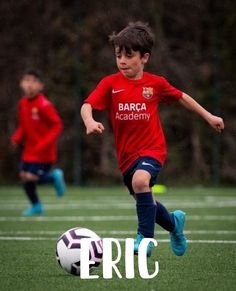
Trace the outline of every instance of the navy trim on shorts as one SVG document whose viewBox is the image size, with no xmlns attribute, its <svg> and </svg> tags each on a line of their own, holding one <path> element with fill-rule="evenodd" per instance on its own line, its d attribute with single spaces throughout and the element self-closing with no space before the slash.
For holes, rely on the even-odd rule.
<svg viewBox="0 0 236 291">
<path fill-rule="evenodd" d="M 128 189 L 131 195 L 135 194 L 135 193 L 132 186 L 132 180 L 134 173 L 138 170 L 144 170 L 150 173 L 151 177 L 149 186 L 151 187 L 155 185 L 157 181 L 157 177 L 162 167 L 161 163 L 157 160 L 151 157 L 147 156 L 143 157 L 141 157 L 136 160 L 123 174 L 123 181 L 126 186 Z"/>
<path fill-rule="evenodd" d="M 44 173 L 48 173 L 51 169 L 52 165 L 52 163 L 45 163 L 29 162 L 21 161 L 19 166 L 19 170 L 22 171 L 31 173 L 35 175 L 40 176 L 44 174 Z"/>
</svg>

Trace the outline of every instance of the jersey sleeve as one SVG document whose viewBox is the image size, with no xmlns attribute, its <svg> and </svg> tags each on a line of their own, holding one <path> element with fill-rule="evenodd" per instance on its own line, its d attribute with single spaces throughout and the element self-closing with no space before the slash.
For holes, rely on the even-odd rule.
<svg viewBox="0 0 236 291">
<path fill-rule="evenodd" d="M 63 129 L 63 125 L 62 121 L 53 105 L 49 102 L 47 104 L 40 109 L 40 114 L 42 118 L 47 125 L 50 130 L 48 130 L 48 132 L 42 139 L 38 146 L 37 150 L 44 150 L 48 146 L 56 142 L 61 133 Z"/>
<path fill-rule="evenodd" d="M 103 110 L 108 109 L 110 103 L 111 87 L 111 81 L 110 77 L 105 77 L 107 78 L 102 79 L 95 89 L 91 93 L 88 97 L 88 98 L 84 100 L 84 103 L 89 103 L 92 107 L 94 109 L 99 110 Z"/>
<path fill-rule="evenodd" d="M 161 102 L 168 104 L 171 104 L 179 100 L 182 96 L 183 92 L 177 89 L 171 85 L 169 83 L 166 79 L 162 77 L 162 81 L 161 92 Z"/>
</svg>

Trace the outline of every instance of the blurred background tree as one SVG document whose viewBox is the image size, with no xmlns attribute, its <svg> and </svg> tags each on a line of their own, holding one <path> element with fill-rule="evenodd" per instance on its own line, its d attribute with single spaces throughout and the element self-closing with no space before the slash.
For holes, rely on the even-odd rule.
<svg viewBox="0 0 236 291">
<path fill-rule="evenodd" d="M 103 136 L 86 136 L 79 114 L 80 106 L 87 95 L 91 92 L 102 77 L 116 71 L 114 54 L 108 43 L 108 35 L 123 28 L 128 22 L 140 20 L 149 23 L 157 37 L 150 64 L 145 68 L 150 72 L 165 76 L 173 85 L 191 95 L 210 111 L 224 117 L 226 128 L 221 135 L 213 132 L 206 123 L 177 104 L 172 106 L 161 105 L 160 113 L 169 149 L 168 159 L 159 180 L 176 184 L 192 184 L 196 183 L 211 184 L 227 183 L 232 184 L 236 182 L 236 158 L 235 151 L 236 131 L 235 127 L 236 91 L 236 76 L 235 72 L 236 60 L 234 56 L 236 45 L 235 33 L 236 19 L 236 6 L 233 0 L 218 1 L 206 0 L 191 1 L 185 0 L 164 0 L 102 1 L 52 1 L 11 0 L 0 3 L 0 72 L 0 181 L 4 183 L 17 182 L 17 166 L 19 159 L 19 153 L 13 153 L 10 148 L 9 137 L 16 127 L 16 107 L 21 94 L 18 87 L 19 77 L 26 67 L 38 67 L 44 72 L 46 79 L 46 94 L 56 106 L 65 124 L 64 132 L 59 144 L 59 162 L 65 171 L 67 181 L 86 185 L 99 184 L 104 185 L 118 183 L 121 179 L 118 169 L 114 151 L 113 139 L 106 114 L 96 111 L 96 116 L 105 123 L 106 130 Z"/>
</svg>

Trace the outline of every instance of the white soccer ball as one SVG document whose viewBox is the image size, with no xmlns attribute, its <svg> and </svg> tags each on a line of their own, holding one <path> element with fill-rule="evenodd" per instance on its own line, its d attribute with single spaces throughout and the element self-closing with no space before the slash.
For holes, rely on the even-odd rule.
<svg viewBox="0 0 236 291">
<path fill-rule="evenodd" d="M 61 267 L 69 273 L 75 275 L 80 275 L 80 259 L 81 251 L 80 247 L 81 239 L 88 238 L 92 239 L 89 248 L 89 256 L 90 260 L 94 261 L 96 263 L 90 265 L 90 272 L 91 272 L 98 267 L 102 260 L 103 251 L 101 238 L 94 232 L 86 228 L 81 228 L 77 227 L 68 230 L 60 236 L 57 242 L 56 249 L 56 257 L 58 262 Z"/>
</svg>

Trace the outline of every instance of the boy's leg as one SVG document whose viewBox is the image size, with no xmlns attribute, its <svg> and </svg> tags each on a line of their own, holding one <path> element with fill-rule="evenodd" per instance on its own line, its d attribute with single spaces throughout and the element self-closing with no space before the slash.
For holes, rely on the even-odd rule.
<svg viewBox="0 0 236 291">
<path fill-rule="evenodd" d="M 180 256 L 184 255 L 185 252 L 187 247 L 187 242 L 184 234 L 183 231 L 185 221 L 185 217 L 186 215 L 183 211 L 179 210 L 177 210 L 171 213 L 159 202 L 156 201 L 157 206 L 156 217 L 156 223 L 160 225 L 161 227 L 170 232 L 171 248 L 175 255 Z"/>
<path fill-rule="evenodd" d="M 171 232 L 170 233 L 170 239 L 172 251 L 173 251 L 175 255 L 179 256 L 183 256 L 185 254 L 187 247 L 187 241 L 183 231 L 184 227 L 186 214 L 182 211 L 181 210 L 177 210 L 172 213 L 175 221 L 175 227 L 173 231 Z"/>
<path fill-rule="evenodd" d="M 23 186 L 26 194 L 33 206 L 23 211 L 22 214 L 26 216 L 38 215 L 43 214 L 43 207 L 39 199 L 36 188 L 36 182 L 29 181 L 23 183 Z"/>
<path fill-rule="evenodd" d="M 157 179 L 157 177 L 161 169 L 161 164 L 156 160 L 152 158 L 148 157 L 142 157 L 136 167 L 140 171 L 144 171 L 148 177 L 146 180 L 146 183 L 145 188 L 146 192 L 151 192 L 151 188 L 155 183 Z M 175 222 L 173 216 L 160 202 L 154 201 L 156 205 L 156 211 L 155 222 L 168 231 L 173 231 L 175 226 Z M 142 189 L 135 189 L 135 185 L 133 185 L 133 182 L 135 177 L 133 177 L 132 186 L 133 191 L 135 192 Z M 143 183 L 140 184 L 143 185 Z"/>
<path fill-rule="evenodd" d="M 132 186 L 135 193 L 136 201 L 136 207 L 138 219 L 138 233 L 141 233 L 144 237 L 153 238 L 154 236 L 154 232 L 156 213 L 156 204 L 153 198 L 153 196 L 150 187 L 149 188 L 150 175 L 149 173 L 143 170 L 138 170 L 134 173 L 132 181 Z"/>
<path fill-rule="evenodd" d="M 145 237 L 150 238 L 154 237 L 155 220 L 156 214 L 156 206 L 150 187 L 149 188 L 150 175 L 147 171 L 143 170 L 137 170 L 134 174 L 132 180 L 132 187 L 135 193 L 136 205 L 136 210 L 138 219 L 138 223 L 137 238 L 134 247 L 134 253 L 138 255 L 138 251 L 141 240 Z M 151 252 L 153 247 L 153 243 L 149 243 L 147 250 L 147 256 L 151 256 Z"/>
<path fill-rule="evenodd" d="M 65 189 L 64 175 L 62 170 L 60 169 L 54 169 L 51 171 L 50 172 L 51 166 L 50 162 L 46 164 L 40 164 L 40 168 L 37 173 L 39 178 L 39 183 L 42 184 L 48 184 L 52 183 L 54 186 L 58 197 L 62 197 L 64 195 Z"/>
<path fill-rule="evenodd" d="M 38 194 L 36 188 L 36 186 L 38 178 L 35 174 L 32 173 L 32 171 L 35 167 L 33 163 L 21 162 L 20 169 L 20 177 L 23 183 L 23 187 L 26 194 L 32 205 L 32 206 L 21 213 L 24 215 L 35 215 L 42 214 L 43 212 L 43 207 L 39 199 Z"/>
<path fill-rule="evenodd" d="M 19 168 L 20 172 L 19 171 L 19 175 L 21 179 L 24 190 L 27 196 L 31 203 L 33 205 L 39 202 L 39 198 L 36 189 L 36 185 L 38 178 L 32 171 L 34 167 L 33 163 L 21 161 Z"/>
<path fill-rule="evenodd" d="M 157 175 L 160 168 L 159 162 L 152 158 L 148 157 L 142 157 L 137 159 L 123 175 L 125 185 L 128 187 L 129 191 L 134 197 L 136 201 L 136 208 L 138 219 L 138 232 L 136 242 L 134 248 L 134 253 L 137 254 L 139 245 L 142 239 L 145 237 L 153 238 L 154 236 L 155 221 L 156 215 L 156 204 L 153 198 L 150 186 L 150 181 L 153 175 Z M 151 250 L 154 244 L 149 243 L 147 250 L 147 256 L 151 256 Z"/>
<path fill-rule="evenodd" d="M 62 197 L 64 194 L 66 190 L 66 187 L 64 178 L 64 174 L 62 170 L 60 169 L 55 169 L 51 171 L 51 175 L 53 176 L 53 182 L 56 192 L 56 193 L 58 197 Z"/>
<path fill-rule="evenodd" d="M 36 189 L 36 183 L 34 182 L 28 181 L 27 183 L 26 180 L 23 184 L 23 187 L 26 194 L 32 205 L 36 204 L 36 203 L 40 202 Z"/>
<path fill-rule="evenodd" d="M 171 213 L 159 202 L 154 202 L 156 206 L 155 213 L 155 222 L 166 230 L 170 232 L 171 241 L 171 245 L 173 252 L 177 255 L 183 255 L 185 252 L 187 246 L 186 239 L 183 233 L 183 229 L 185 218 L 185 214 L 181 211 L 175 211 Z M 135 172 L 138 170 L 144 170 L 148 174 L 150 174 L 149 179 L 149 183 L 141 194 L 148 194 L 145 199 L 149 196 L 151 192 L 151 188 L 155 183 L 159 172 L 161 168 L 160 163 L 154 159 L 149 157 L 145 157 L 138 159 L 124 175 L 124 183 L 129 188 L 130 194 L 134 195 L 136 201 L 138 196 L 139 198 L 141 206 L 144 201 L 140 201 L 144 198 L 141 196 L 136 195 L 141 189 L 133 189 L 133 179 L 131 184 L 130 182 L 130 177 L 133 177 Z M 137 206 L 137 214 L 139 213 L 138 208 L 141 208 Z M 137 239 L 141 240 L 138 235 Z"/>
<path fill-rule="evenodd" d="M 157 209 L 156 214 L 156 218 L 155 220 L 157 224 L 158 224 L 164 229 L 170 232 L 171 232 L 174 230 L 175 226 L 175 222 L 173 214 L 168 211 L 165 207 L 164 205 L 157 201 L 156 200 Z"/>
</svg>

